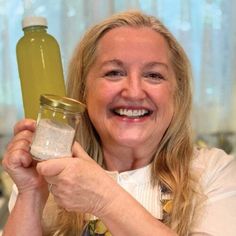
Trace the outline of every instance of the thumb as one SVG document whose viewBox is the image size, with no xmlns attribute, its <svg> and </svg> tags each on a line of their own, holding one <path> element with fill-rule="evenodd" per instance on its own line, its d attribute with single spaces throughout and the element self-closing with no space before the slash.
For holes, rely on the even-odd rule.
<svg viewBox="0 0 236 236">
<path fill-rule="evenodd" d="M 36 168 L 38 173 L 41 175 L 46 176 L 52 176 L 59 175 L 66 167 L 68 163 L 68 158 L 62 158 L 58 159 L 54 159 L 48 160 L 41 162 L 38 163 Z"/>
<path fill-rule="evenodd" d="M 72 148 L 72 153 L 73 157 L 77 157 L 81 158 L 88 159 L 88 158 L 91 159 L 87 153 L 77 141 L 75 141 Z"/>
</svg>

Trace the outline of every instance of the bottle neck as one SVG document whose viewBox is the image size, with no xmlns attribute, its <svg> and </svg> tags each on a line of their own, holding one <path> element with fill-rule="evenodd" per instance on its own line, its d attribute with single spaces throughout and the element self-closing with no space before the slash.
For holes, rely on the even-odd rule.
<svg viewBox="0 0 236 236">
<path fill-rule="evenodd" d="M 43 26 L 39 25 L 41 26 L 30 26 L 23 28 L 24 34 L 25 34 L 33 32 L 45 32 L 46 34 L 47 30 L 47 26 Z"/>
</svg>

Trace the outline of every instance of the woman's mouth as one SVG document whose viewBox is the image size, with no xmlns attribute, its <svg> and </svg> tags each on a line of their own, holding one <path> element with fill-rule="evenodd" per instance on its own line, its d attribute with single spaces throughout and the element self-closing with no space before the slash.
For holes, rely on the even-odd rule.
<svg viewBox="0 0 236 236">
<path fill-rule="evenodd" d="M 112 112 L 116 115 L 133 119 L 140 118 L 151 115 L 152 113 L 152 111 L 147 109 L 133 109 L 123 108 L 119 108 L 117 109 L 113 109 Z"/>
</svg>

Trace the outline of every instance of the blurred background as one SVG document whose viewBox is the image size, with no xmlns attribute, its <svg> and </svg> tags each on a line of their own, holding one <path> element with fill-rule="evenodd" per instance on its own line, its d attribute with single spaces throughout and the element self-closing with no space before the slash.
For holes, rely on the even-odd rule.
<svg viewBox="0 0 236 236">
<path fill-rule="evenodd" d="M 236 1 L 232 0 L 115 0 L 0 0 L 0 161 L 7 143 L 12 133 L 12 128 L 15 122 L 23 117 L 21 92 L 17 66 L 15 49 L 17 41 L 23 36 L 21 25 L 22 17 L 30 15 L 46 16 L 48 23 L 48 32 L 56 38 L 60 46 L 65 76 L 66 78 L 68 63 L 74 49 L 81 36 L 89 26 L 117 12 L 130 9 L 137 9 L 158 17 L 171 31 L 183 46 L 188 55 L 192 65 L 193 75 L 194 107 L 192 119 L 196 143 L 201 146 L 216 146 L 222 148 L 228 153 L 236 154 L 236 54 L 236 17 L 235 13 Z M 6 200 L 9 195 L 11 182 L 7 175 L 0 170 L 0 197 L 0 220 L 0 229 L 6 216 Z"/>
</svg>

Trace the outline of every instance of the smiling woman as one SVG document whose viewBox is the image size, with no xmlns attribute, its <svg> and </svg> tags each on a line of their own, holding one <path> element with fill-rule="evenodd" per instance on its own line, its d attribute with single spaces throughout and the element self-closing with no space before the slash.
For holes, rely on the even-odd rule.
<svg viewBox="0 0 236 236">
<path fill-rule="evenodd" d="M 132 10 L 115 15 L 92 27 L 85 35 L 75 50 L 69 69 L 68 84 L 68 95 L 86 104 L 87 109 L 83 114 L 72 151 L 72 158 L 51 159 L 37 164 L 33 162 L 29 150 L 35 128 L 35 122 L 31 120 L 23 120 L 15 125 L 14 136 L 4 155 L 4 167 L 14 180 L 17 190 L 13 190 L 10 205 L 12 210 L 4 231 L 4 236 L 17 235 L 30 235 L 33 230 L 36 235 L 84 235 L 132 235 L 139 236 L 148 235 L 179 236 L 194 235 L 234 236 L 236 229 L 236 180 L 236 163 L 234 158 L 218 149 L 202 149 L 194 148 L 191 135 L 190 123 L 191 97 L 191 77 L 189 61 L 183 49 L 166 27 L 157 18 Z"/>
<path fill-rule="evenodd" d="M 95 60 L 89 71 L 87 78 L 87 94 L 86 100 L 88 108 L 88 114 L 101 139 L 103 146 L 104 158 L 107 158 L 106 163 L 110 163 L 111 157 L 116 159 L 116 165 L 121 166 L 120 171 L 125 171 L 131 168 L 139 168 L 149 163 L 153 157 L 154 150 L 156 150 L 163 135 L 169 125 L 174 113 L 173 99 L 174 95 L 174 75 L 169 57 L 169 49 L 163 36 L 159 34 L 147 27 L 136 28 L 132 27 L 118 27 L 106 33 L 100 40 L 96 52 Z M 115 158 L 119 151 L 121 146 L 124 153 L 133 153 L 134 158 L 126 158 L 125 162 L 119 158 Z M 108 169 L 117 169 L 117 166 L 107 166 Z M 145 161 L 139 156 L 146 156 Z M 144 116 L 134 115 L 144 113 Z M 149 151 L 145 146 L 149 146 Z"/>
</svg>

